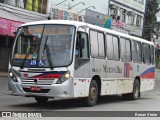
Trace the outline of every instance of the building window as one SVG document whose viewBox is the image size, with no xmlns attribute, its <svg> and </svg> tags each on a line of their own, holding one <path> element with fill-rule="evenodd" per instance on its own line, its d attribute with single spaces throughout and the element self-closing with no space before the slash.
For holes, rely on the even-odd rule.
<svg viewBox="0 0 160 120">
<path fill-rule="evenodd" d="M 130 15 L 128 15 L 128 19 L 127 23 L 131 25 L 134 25 L 135 16 L 132 14 Z"/>
<path fill-rule="evenodd" d="M 141 26 L 142 16 L 138 15 L 137 14 L 136 22 L 136 26 L 139 27 Z"/>
<path fill-rule="evenodd" d="M 125 22 L 126 12 L 127 11 L 123 9 L 119 10 L 121 11 L 121 21 L 124 22 Z"/>
</svg>

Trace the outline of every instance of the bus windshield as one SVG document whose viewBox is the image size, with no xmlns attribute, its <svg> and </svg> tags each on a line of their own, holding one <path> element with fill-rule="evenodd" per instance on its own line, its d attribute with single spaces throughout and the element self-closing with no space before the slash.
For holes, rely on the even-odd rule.
<svg viewBox="0 0 160 120">
<path fill-rule="evenodd" d="M 65 25 L 33 25 L 31 26 L 24 26 L 19 28 L 18 30 L 13 49 L 13 52 L 11 60 L 11 64 L 15 66 L 24 67 L 51 67 L 49 68 L 58 67 L 62 67 L 67 66 L 71 63 L 72 59 L 72 47 L 75 31 L 75 26 Z"/>
</svg>

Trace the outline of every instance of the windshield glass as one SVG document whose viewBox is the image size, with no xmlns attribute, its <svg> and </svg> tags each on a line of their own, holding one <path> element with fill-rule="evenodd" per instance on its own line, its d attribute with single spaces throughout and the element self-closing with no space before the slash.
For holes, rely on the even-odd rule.
<svg viewBox="0 0 160 120">
<path fill-rule="evenodd" d="M 17 35 L 14 46 L 11 62 L 11 64 L 15 66 L 28 67 L 54 67 L 67 66 L 71 63 L 72 57 L 72 49 L 75 30 L 75 26 L 63 25 L 35 25 L 33 26 L 25 26 L 18 29 Z"/>
</svg>

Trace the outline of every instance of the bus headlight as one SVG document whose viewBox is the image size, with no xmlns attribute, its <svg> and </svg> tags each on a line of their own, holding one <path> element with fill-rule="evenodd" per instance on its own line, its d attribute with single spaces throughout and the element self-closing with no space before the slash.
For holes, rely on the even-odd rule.
<svg viewBox="0 0 160 120">
<path fill-rule="evenodd" d="M 13 73 L 11 72 L 9 72 L 9 77 L 13 77 Z"/>
<path fill-rule="evenodd" d="M 66 73 L 59 78 L 56 83 L 56 84 L 60 84 L 64 82 L 70 78 L 70 72 L 68 72 Z"/>
<path fill-rule="evenodd" d="M 14 82 L 18 82 L 16 77 L 12 71 L 9 72 L 9 76 Z"/>
</svg>

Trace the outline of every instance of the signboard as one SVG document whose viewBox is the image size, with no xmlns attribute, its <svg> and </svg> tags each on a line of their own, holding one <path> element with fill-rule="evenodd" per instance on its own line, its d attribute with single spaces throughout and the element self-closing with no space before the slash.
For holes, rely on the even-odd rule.
<svg viewBox="0 0 160 120">
<path fill-rule="evenodd" d="M 123 22 L 117 21 L 113 19 L 112 20 L 112 26 L 115 26 L 121 28 L 125 28 L 125 23 Z"/>
<path fill-rule="evenodd" d="M 5 35 L 14 37 L 15 36 L 13 32 L 15 32 L 20 25 L 23 24 L 22 22 L 10 20 L 8 19 L 0 18 L 0 35 Z"/>
<path fill-rule="evenodd" d="M 57 19 L 70 20 L 78 21 L 78 15 L 74 13 L 69 12 L 57 9 L 55 9 L 53 8 L 51 12 L 51 16 L 53 19 Z"/>
</svg>

